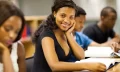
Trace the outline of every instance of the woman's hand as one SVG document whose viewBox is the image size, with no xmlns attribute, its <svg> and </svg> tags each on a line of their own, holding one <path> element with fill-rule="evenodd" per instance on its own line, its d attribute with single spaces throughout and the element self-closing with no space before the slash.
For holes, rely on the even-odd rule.
<svg viewBox="0 0 120 72">
<path fill-rule="evenodd" d="M 89 62 L 87 66 L 88 70 L 89 70 L 93 72 L 105 72 L 106 68 L 106 66 L 104 64 L 95 62 L 93 63 L 92 61 L 90 64 Z"/>
<path fill-rule="evenodd" d="M 64 33 L 67 34 L 71 34 L 73 32 L 75 25 L 75 21 L 74 21 L 72 26 Z"/>
<path fill-rule="evenodd" d="M 7 47 L 2 43 L 0 41 L 0 54 L 3 54 L 4 51 L 8 51 L 9 52 Z"/>
<path fill-rule="evenodd" d="M 12 61 L 10 57 L 10 53 L 8 48 L 2 43 L 0 41 L 0 53 L 2 56 L 3 69 L 3 72 L 14 72 L 14 67 L 13 69 Z"/>
</svg>

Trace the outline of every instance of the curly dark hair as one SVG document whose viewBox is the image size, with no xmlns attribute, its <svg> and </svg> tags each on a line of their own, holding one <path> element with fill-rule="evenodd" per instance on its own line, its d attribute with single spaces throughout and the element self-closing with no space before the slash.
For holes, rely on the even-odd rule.
<svg viewBox="0 0 120 72">
<path fill-rule="evenodd" d="M 57 12 L 60 8 L 65 7 L 70 7 L 76 9 L 76 4 L 71 0 L 55 0 L 53 5 L 51 9 L 52 10 L 52 14 L 51 14 L 48 16 L 46 21 L 45 21 L 41 24 L 40 25 L 36 31 L 34 35 L 33 40 L 35 42 L 39 36 L 43 31 L 45 28 L 48 28 L 52 30 L 55 29 L 59 28 L 58 27 L 56 24 L 54 14 L 53 16 L 53 12 Z"/>
<path fill-rule="evenodd" d="M 1 12 L 0 17 L 0 26 L 9 18 L 12 16 L 17 16 L 21 18 L 22 22 L 22 26 L 20 32 L 19 32 L 17 37 L 16 38 L 14 42 L 18 41 L 21 37 L 22 33 L 23 30 L 25 25 L 25 21 L 24 16 L 20 9 L 15 6 L 12 2 L 5 0 L 0 0 L 0 14 Z"/>
<path fill-rule="evenodd" d="M 49 28 L 53 29 L 57 29 L 58 28 L 55 22 L 55 17 L 53 16 L 53 12 L 57 12 L 60 8 L 65 7 L 70 7 L 76 9 L 76 4 L 71 0 L 55 0 L 54 3 L 54 5 L 52 7 L 52 14 L 48 16 L 47 21 L 46 20 L 48 27 L 49 25 Z"/>
</svg>

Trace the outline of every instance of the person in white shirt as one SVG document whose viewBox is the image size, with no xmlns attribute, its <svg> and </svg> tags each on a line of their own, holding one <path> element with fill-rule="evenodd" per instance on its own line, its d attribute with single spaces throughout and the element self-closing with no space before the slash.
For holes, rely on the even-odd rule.
<svg viewBox="0 0 120 72">
<path fill-rule="evenodd" d="M 22 32 L 25 24 L 25 21 L 23 13 L 12 3 L 8 1 L 0 0 L 0 14 L 1 12 L 0 17 L 0 72 L 26 72 L 25 61 L 25 53 L 23 45 L 18 41 L 21 37 Z"/>
</svg>

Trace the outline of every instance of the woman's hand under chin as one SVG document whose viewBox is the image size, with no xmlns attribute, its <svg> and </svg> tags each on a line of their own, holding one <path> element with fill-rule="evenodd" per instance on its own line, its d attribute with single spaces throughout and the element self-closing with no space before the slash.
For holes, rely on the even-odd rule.
<svg viewBox="0 0 120 72">
<path fill-rule="evenodd" d="M 3 54 L 4 51 L 8 51 L 9 52 L 8 48 L 2 43 L 0 41 L 0 54 Z"/>
<path fill-rule="evenodd" d="M 66 35 L 71 35 L 74 29 L 76 23 L 74 22 L 76 21 L 74 21 L 71 27 L 66 31 L 65 32 Z"/>
</svg>

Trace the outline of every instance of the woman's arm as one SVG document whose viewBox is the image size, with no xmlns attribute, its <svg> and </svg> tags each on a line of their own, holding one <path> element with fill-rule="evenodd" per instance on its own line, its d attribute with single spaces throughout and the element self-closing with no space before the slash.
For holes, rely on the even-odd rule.
<svg viewBox="0 0 120 72">
<path fill-rule="evenodd" d="M 78 59 L 81 59 L 85 58 L 85 54 L 83 48 L 79 45 L 78 44 L 75 40 L 73 35 L 72 32 L 75 26 L 75 23 L 74 23 L 69 30 L 65 32 L 65 34 L 71 47 L 74 54 Z"/>
<path fill-rule="evenodd" d="M 85 58 L 85 54 L 83 48 L 79 45 L 78 45 L 73 36 L 74 35 L 68 34 L 66 34 L 66 36 L 70 45 L 75 56 L 80 60 L 80 59 L 84 59 Z"/>
<path fill-rule="evenodd" d="M 3 53 L 2 57 L 3 65 L 3 71 L 6 72 L 14 72 L 13 66 L 12 63 L 10 56 L 10 54 L 8 50 L 4 50 Z"/>
<path fill-rule="evenodd" d="M 17 49 L 18 56 L 18 60 L 17 60 L 19 68 L 19 72 L 26 72 L 25 57 L 25 52 L 24 47 L 22 43 L 18 42 L 18 49 L 17 47 L 18 51 Z"/>
<path fill-rule="evenodd" d="M 2 55 L 2 59 L 3 67 L 3 72 L 14 72 L 14 71 L 11 58 L 10 57 L 10 53 L 7 47 L 5 46 L 1 43 L 0 44 L 0 51 Z"/>
<path fill-rule="evenodd" d="M 97 70 L 104 71 L 105 69 L 105 65 L 104 65 L 100 63 L 77 63 L 69 62 L 59 61 L 58 57 L 55 50 L 54 40 L 52 38 L 48 37 L 44 37 L 42 40 L 42 47 L 45 57 L 46 60 L 48 64 L 53 72 L 60 71 L 74 71 L 87 70 L 96 71 Z"/>
</svg>

